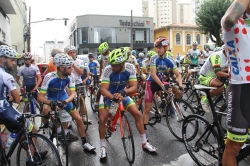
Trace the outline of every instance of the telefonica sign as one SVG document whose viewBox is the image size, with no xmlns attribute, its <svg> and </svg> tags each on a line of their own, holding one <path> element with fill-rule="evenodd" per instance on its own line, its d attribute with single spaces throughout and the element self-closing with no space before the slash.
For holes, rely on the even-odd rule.
<svg viewBox="0 0 250 166">
<path fill-rule="evenodd" d="M 126 20 L 127 21 L 119 20 L 120 24 L 120 26 L 131 26 L 131 22 L 130 22 Z M 145 23 L 144 22 L 136 21 L 134 23 L 133 21 L 133 26 L 137 26 L 144 27 L 145 25 Z"/>
</svg>

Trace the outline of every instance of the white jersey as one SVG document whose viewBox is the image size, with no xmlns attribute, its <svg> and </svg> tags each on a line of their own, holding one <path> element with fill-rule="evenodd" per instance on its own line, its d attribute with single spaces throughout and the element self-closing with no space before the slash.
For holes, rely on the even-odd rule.
<svg viewBox="0 0 250 166">
<path fill-rule="evenodd" d="M 218 51 L 220 52 L 216 52 L 212 54 L 211 54 L 205 63 L 200 70 L 200 74 L 205 75 L 203 76 L 216 77 L 215 70 L 221 70 L 228 66 L 228 62 L 227 58 L 223 53 L 223 51 Z"/>
<path fill-rule="evenodd" d="M 135 56 L 134 55 L 130 55 L 128 59 L 127 58 L 126 62 L 133 64 L 135 67 L 138 63 Z"/>
<path fill-rule="evenodd" d="M 209 57 L 211 53 L 209 51 L 207 52 L 205 51 L 203 52 L 204 56 Z M 208 58 L 203 58 L 203 63 L 205 63 Z"/>
<path fill-rule="evenodd" d="M 32 64 L 28 67 L 24 65 L 20 67 L 17 71 L 17 76 L 22 76 L 23 78 L 23 85 L 26 86 L 35 86 L 37 82 L 36 78 L 37 77 L 35 76 L 40 74 L 40 72 L 39 68 L 35 65 Z"/>
<path fill-rule="evenodd" d="M 146 69 L 149 73 L 150 71 L 150 60 L 148 59 L 146 59 L 142 61 L 142 69 Z"/>
<path fill-rule="evenodd" d="M 76 85 L 82 83 L 82 80 L 81 75 L 78 74 L 74 68 L 73 67 L 72 73 L 74 77 L 74 80 Z M 80 68 L 81 69 L 85 68 L 84 67 L 84 61 L 78 58 L 76 58 L 74 62 L 74 66 L 76 66 Z"/>
<path fill-rule="evenodd" d="M 7 96 L 12 90 L 16 89 L 16 86 L 15 81 L 12 75 L 9 74 L 5 72 L 5 71 L 1 66 L 0 69 L 0 113 L 2 108 L 3 109 L 5 106 L 9 106 L 10 105 L 8 101 L 7 100 Z"/>
<path fill-rule="evenodd" d="M 109 55 L 103 56 L 105 55 L 101 55 L 101 59 L 104 65 L 103 68 L 105 68 L 108 64 L 109 66 Z"/>
<path fill-rule="evenodd" d="M 250 50 L 249 44 L 250 40 L 250 21 L 249 19 L 245 20 L 241 17 L 233 27 L 229 30 L 224 29 L 223 25 L 225 20 L 225 16 L 221 19 L 222 31 L 222 36 L 224 37 L 224 41 L 229 59 L 229 73 L 230 83 L 233 84 L 239 84 L 250 83 L 250 54 L 249 56 Z M 247 17 L 250 18 L 250 14 L 247 14 Z"/>
</svg>

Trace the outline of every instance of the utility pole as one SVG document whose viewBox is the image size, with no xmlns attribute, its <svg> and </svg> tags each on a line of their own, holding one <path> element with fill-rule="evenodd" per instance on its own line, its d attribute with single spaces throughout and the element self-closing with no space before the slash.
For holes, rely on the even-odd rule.
<svg viewBox="0 0 250 166">
<path fill-rule="evenodd" d="M 30 42 L 31 36 L 31 24 L 30 26 L 31 18 L 31 7 L 29 7 L 29 17 L 28 30 L 27 46 L 27 52 L 31 52 L 31 40 Z"/>
<path fill-rule="evenodd" d="M 132 10 L 131 11 L 131 15 L 130 28 L 131 29 L 130 36 L 130 46 L 132 50 L 133 48 L 133 23 Z"/>
</svg>

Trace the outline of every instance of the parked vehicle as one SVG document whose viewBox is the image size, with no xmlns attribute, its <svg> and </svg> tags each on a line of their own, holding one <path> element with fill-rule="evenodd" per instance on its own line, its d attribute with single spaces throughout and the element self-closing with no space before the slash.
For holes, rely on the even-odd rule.
<svg viewBox="0 0 250 166">
<path fill-rule="evenodd" d="M 37 63 L 39 64 L 35 64 L 37 65 L 39 69 L 41 74 L 42 80 L 42 82 L 45 76 L 45 74 L 44 73 L 48 66 L 48 64 L 44 63 Z M 41 84 L 38 86 L 41 87 Z"/>
</svg>

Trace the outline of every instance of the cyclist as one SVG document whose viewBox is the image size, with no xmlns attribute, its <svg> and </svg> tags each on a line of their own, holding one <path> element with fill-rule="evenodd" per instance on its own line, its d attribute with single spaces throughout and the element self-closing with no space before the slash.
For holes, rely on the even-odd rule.
<svg viewBox="0 0 250 166">
<path fill-rule="evenodd" d="M 42 81 L 39 68 L 35 65 L 31 64 L 32 56 L 32 54 L 28 52 L 24 53 L 23 53 L 22 57 L 24 61 L 25 65 L 22 66 L 18 69 L 16 79 L 17 83 L 21 89 L 21 87 L 25 87 L 26 91 L 27 92 L 31 92 L 31 91 L 35 92 L 38 87 L 41 83 Z M 20 78 L 21 75 L 23 78 L 23 85 L 21 84 L 19 80 Z M 29 108 L 27 106 L 25 112 L 29 112 Z M 37 98 L 37 94 L 36 93 L 35 98 Z M 25 101 L 25 105 L 27 102 L 28 101 Z"/>
<path fill-rule="evenodd" d="M 47 74 L 44 79 L 38 98 L 39 101 L 45 103 L 44 107 L 43 114 L 47 115 L 51 109 L 55 109 L 57 104 L 60 109 L 63 109 L 67 111 L 76 122 L 78 131 L 82 141 L 82 145 L 84 149 L 91 151 L 95 150 L 95 147 L 86 142 L 86 134 L 84 128 L 84 124 L 80 116 L 78 110 L 77 112 L 72 102 L 72 100 L 76 97 L 74 77 L 75 76 L 71 75 L 72 69 L 72 65 L 74 64 L 74 60 L 69 56 L 61 53 L 62 54 L 56 54 L 56 55 L 53 59 L 54 65 L 57 66 L 57 72 L 52 72 Z M 65 90 L 66 86 L 68 86 L 70 90 L 70 95 L 67 94 Z M 44 125 L 47 122 L 43 119 Z M 69 133 L 64 133 L 67 134 Z"/>
<path fill-rule="evenodd" d="M 82 86 L 83 82 L 81 77 L 84 71 L 84 64 L 83 60 L 82 60 L 78 58 L 77 59 L 76 52 L 76 48 L 73 46 L 68 46 L 66 49 L 67 54 L 72 58 L 73 58 L 74 62 L 72 73 L 73 74 L 76 88 L 79 86 Z M 92 122 L 89 118 L 88 121 L 89 122 L 85 121 L 88 119 L 85 117 L 83 117 L 83 121 L 86 123 L 91 123 Z M 84 108 L 82 104 L 82 102 L 80 102 L 80 106 L 81 110 L 79 111 L 84 112 Z M 83 96 L 84 98 L 84 95 Z"/>
<path fill-rule="evenodd" d="M 140 134 L 142 142 L 142 148 L 147 150 L 151 152 L 155 152 L 156 148 L 151 145 L 147 142 L 145 132 L 143 128 L 142 116 L 137 107 L 133 101 L 129 96 L 131 94 L 136 93 L 137 89 L 137 85 L 135 69 L 133 65 L 125 62 L 127 58 L 127 52 L 125 48 L 120 48 L 112 51 L 109 58 L 110 65 L 105 68 L 103 74 L 101 86 L 101 94 L 102 94 L 99 105 L 99 131 L 100 135 L 101 153 L 100 158 L 106 158 L 106 143 L 105 145 L 106 122 L 109 117 L 109 113 L 108 111 L 110 107 L 111 100 L 118 102 L 118 100 L 123 102 L 124 108 L 134 117 L 136 122 L 136 126 Z M 124 89 L 127 85 L 129 83 L 129 88 Z"/>
<path fill-rule="evenodd" d="M 53 72 L 57 70 L 57 68 L 53 63 L 53 59 L 51 59 L 46 70 L 44 71 L 44 75 L 45 75 L 50 72 Z M 58 48 L 54 48 L 53 50 L 52 48 L 51 54 L 52 58 L 58 53 L 62 53 L 62 51 Z"/>
<path fill-rule="evenodd" d="M 90 75 L 91 74 L 97 75 L 98 73 L 99 64 L 95 59 L 94 61 L 94 57 L 93 53 L 89 53 L 88 55 L 89 59 L 89 63 L 88 66 L 90 71 Z"/>
<path fill-rule="evenodd" d="M 223 78 L 228 78 L 228 66 L 227 55 L 224 48 L 226 47 L 224 46 L 223 45 L 223 50 L 213 53 L 208 59 L 205 63 L 200 70 L 200 74 L 199 79 L 201 84 L 207 86 L 213 87 L 217 87 L 217 89 L 213 90 L 210 91 L 211 96 L 213 97 L 218 95 L 221 94 L 224 88 L 223 83 L 218 79 Z"/>
<path fill-rule="evenodd" d="M 135 66 L 137 75 L 140 75 L 140 68 L 137 62 L 136 57 L 136 52 L 137 51 L 133 50 L 130 52 L 129 50 L 128 55 L 128 57 L 126 61 L 127 62 L 133 64 Z"/>
<path fill-rule="evenodd" d="M 0 48 L 0 82 L 1 86 L 0 91 L 0 122 L 5 125 L 7 129 L 11 132 L 18 131 L 23 126 L 22 122 L 17 121 L 17 117 L 21 116 L 21 113 L 13 107 L 12 102 L 18 103 L 19 105 L 20 101 L 20 97 L 18 92 L 16 88 L 15 80 L 14 80 L 13 76 L 6 72 L 6 70 L 10 71 L 13 70 L 17 58 L 17 53 L 14 49 L 10 47 L 5 45 L 1 45 Z M 28 128 L 30 132 L 36 132 L 36 129 L 34 128 L 32 123 L 27 119 L 26 120 L 26 121 Z M 34 153 L 34 149 L 31 145 L 31 153 L 34 158 L 39 157 L 38 153 Z M 28 158 L 27 157 L 26 165 L 28 166 L 33 165 L 32 161 Z M 44 151 L 39 153 L 42 158 L 43 158 L 47 155 L 47 151 Z"/>
<path fill-rule="evenodd" d="M 145 53 L 141 52 L 138 54 L 139 58 L 137 60 L 137 64 L 138 62 L 140 69 L 142 66 L 142 61 L 145 60 L 144 55 L 144 54 Z"/>
<path fill-rule="evenodd" d="M 227 91 L 227 107 L 228 111 L 227 116 L 227 124 L 228 128 L 227 135 L 226 146 L 224 151 L 223 158 L 222 162 L 223 166 L 237 166 L 236 157 L 244 143 L 248 137 L 248 129 L 250 125 L 250 114 L 249 110 L 250 106 L 249 97 L 250 86 L 249 81 L 249 55 L 250 50 L 249 43 L 249 34 L 250 28 L 249 24 L 250 12 L 250 0 L 235 0 L 228 9 L 225 14 L 221 19 L 222 33 L 223 39 L 226 49 L 229 61 L 229 83 Z"/>
<path fill-rule="evenodd" d="M 150 51 L 152 50 L 148 51 L 147 56 L 148 54 L 148 58 L 143 61 L 142 64 L 142 72 L 144 76 L 142 77 L 146 79 L 150 74 L 150 58 L 156 54 L 156 52 L 154 51 Z"/>
<path fill-rule="evenodd" d="M 157 54 L 151 57 L 150 62 L 150 75 L 147 80 L 146 82 L 145 99 L 144 98 L 145 104 L 145 108 L 143 114 L 144 127 L 145 131 L 147 130 L 147 126 L 149 118 L 149 112 L 152 106 L 153 97 L 155 93 L 156 92 L 161 90 L 166 91 L 165 87 L 163 83 L 164 76 L 166 73 L 168 68 L 171 68 L 176 76 L 180 91 L 181 90 L 183 90 L 182 85 L 182 81 L 181 76 L 179 73 L 178 68 L 176 68 L 172 61 L 168 58 L 166 54 L 168 49 L 169 42 L 168 41 L 165 37 L 159 37 L 155 42 L 154 46 L 155 46 Z"/>
<path fill-rule="evenodd" d="M 186 59 L 189 63 L 190 64 L 189 69 L 192 69 L 200 64 L 201 58 L 201 53 L 199 49 L 197 48 L 198 44 L 196 41 L 194 42 L 193 42 L 192 46 L 193 48 L 189 50 L 186 57 L 185 57 Z M 188 74 L 187 75 L 186 80 L 187 82 L 189 78 L 192 73 L 192 71 L 190 70 L 188 70 Z"/>
</svg>

